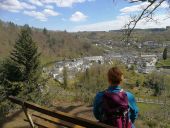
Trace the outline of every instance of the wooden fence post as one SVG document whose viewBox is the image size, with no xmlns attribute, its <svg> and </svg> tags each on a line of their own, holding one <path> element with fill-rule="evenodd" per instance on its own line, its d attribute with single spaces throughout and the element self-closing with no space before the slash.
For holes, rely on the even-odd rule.
<svg viewBox="0 0 170 128">
<path fill-rule="evenodd" d="M 35 126 L 30 114 L 29 113 L 27 108 L 23 105 L 22 107 L 25 114 L 30 124 L 31 128 L 35 128 Z"/>
</svg>

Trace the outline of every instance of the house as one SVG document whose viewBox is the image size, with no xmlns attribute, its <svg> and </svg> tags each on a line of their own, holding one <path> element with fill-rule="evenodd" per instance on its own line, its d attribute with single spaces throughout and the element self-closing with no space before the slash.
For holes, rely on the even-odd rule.
<svg viewBox="0 0 170 128">
<path fill-rule="evenodd" d="M 92 56 L 90 57 L 86 57 L 82 58 L 85 60 L 83 61 L 89 61 L 91 63 L 95 62 L 101 64 L 105 63 L 104 62 L 104 60 L 103 56 Z"/>
<path fill-rule="evenodd" d="M 75 77 L 75 74 L 80 71 L 84 71 L 88 68 L 89 68 L 94 64 L 92 63 L 96 63 L 103 64 L 104 63 L 104 59 L 103 56 L 90 56 L 92 57 L 88 57 L 80 58 L 72 60 L 68 60 L 57 62 L 56 62 L 54 66 L 50 71 L 50 76 L 57 80 L 59 80 L 61 83 L 63 80 L 63 70 L 65 66 L 67 68 L 68 78 L 69 79 L 73 79 L 71 78 Z"/>
<path fill-rule="evenodd" d="M 114 53 L 108 53 L 110 54 L 105 54 L 103 57 L 105 62 L 108 63 L 112 63 L 113 60 L 121 60 L 122 56 L 122 55 Z"/>
<path fill-rule="evenodd" d="M 143 73 L 147 74 L 155 70 L 155 64 L 151 62 L 145 62 L 140 66 L 138 67 L 138 71 L 139 73 Z"/>
<path fill-rule="evenodd" d="M 151 48 L 155 48 L 159 47 L 159 43 L 154 41 L 146 41 L 142 43 L 142 47 L 145 47 L 143 46 Z"/>
<path fill-rule="evenodd" d="M 158 59 L 158 57 L 157 56 L 153 54 L 154 55 L 140 55 L 140 57 L 138 59 L 138 63 L 137 68 L 139 73 L 149 73 L 155 70 L 156 69 L 155 66 Z"/>
</svg>

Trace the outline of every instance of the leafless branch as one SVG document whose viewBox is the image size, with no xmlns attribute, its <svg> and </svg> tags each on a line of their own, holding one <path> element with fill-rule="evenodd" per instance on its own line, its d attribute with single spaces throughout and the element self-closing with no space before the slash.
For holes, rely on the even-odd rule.
<svg viewBox="0 0 170 128">
<path fill-rule="evenodd" d="M 142 10 L 142 12 L 138 15 L 133 16 L 135 17 L 131 17 L 131 20 L 124 26 L 125 30 L 124 28 L 125 40 L 127 42 L 129 42 L 130 37 L 132 33 L 132 32 L 136 26 L 138 22 L 145 19 L 147 21 L 153 21 L 157 22 L 158 21 L 153 18 L 154 13 L 161 4 L 165 1 L 167 0 L 129 0 L 134 3 L 135 2 L 144 1 L 142 2 L 147 1 L 150 3 Z"/>
</svg>

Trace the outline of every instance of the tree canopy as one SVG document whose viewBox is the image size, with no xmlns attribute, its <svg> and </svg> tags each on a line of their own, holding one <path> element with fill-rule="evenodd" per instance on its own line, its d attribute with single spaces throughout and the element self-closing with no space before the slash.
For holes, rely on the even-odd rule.
<svg viewBox="0 0 170 128">
<path fill-rule="evenodd" d="M 41 72 L 40 71 L 40 60 L 39 62 L 40 53 L 38 53 L 36 43 L 32 40 L 31 31 L 31 30 L 28 25 L 25 25 L 21 31 L 18 38 L 15 43 L 14 47 L 10 54 L 9 58 L 8 58 L 2 63 L 2 67 L 1 68 L 2 72 L 0 77 L 0 81 L 1 83 L 4 87 L 7 93 L 7 95 L 17 95 L 23 87 L 21 83 L 20 85 L 21 82 L 27 84 L 35 83 L 37 82 Z"/>
</svg>

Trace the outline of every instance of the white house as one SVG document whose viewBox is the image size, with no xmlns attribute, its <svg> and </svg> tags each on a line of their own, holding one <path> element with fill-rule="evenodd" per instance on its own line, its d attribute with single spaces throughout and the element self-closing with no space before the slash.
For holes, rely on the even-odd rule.
<svg viewBox="0 0 170 128">
<path fill-rule="evenodd" d="M 84 60 L 87 61 L 99 63 L 103 64 L 104 63 L 104 59 L 103 56 L 92 56 L 90 57 L 84 57 Z"/>
<path fill-rule="evenodd" d="M 141 56 L 138 61 L 138 72 L 143 73 L 149 73 L 155 70 L 155 66 L 158 59 L 159 58 L 155 55 L 141 55 Z"/>
</svg>

